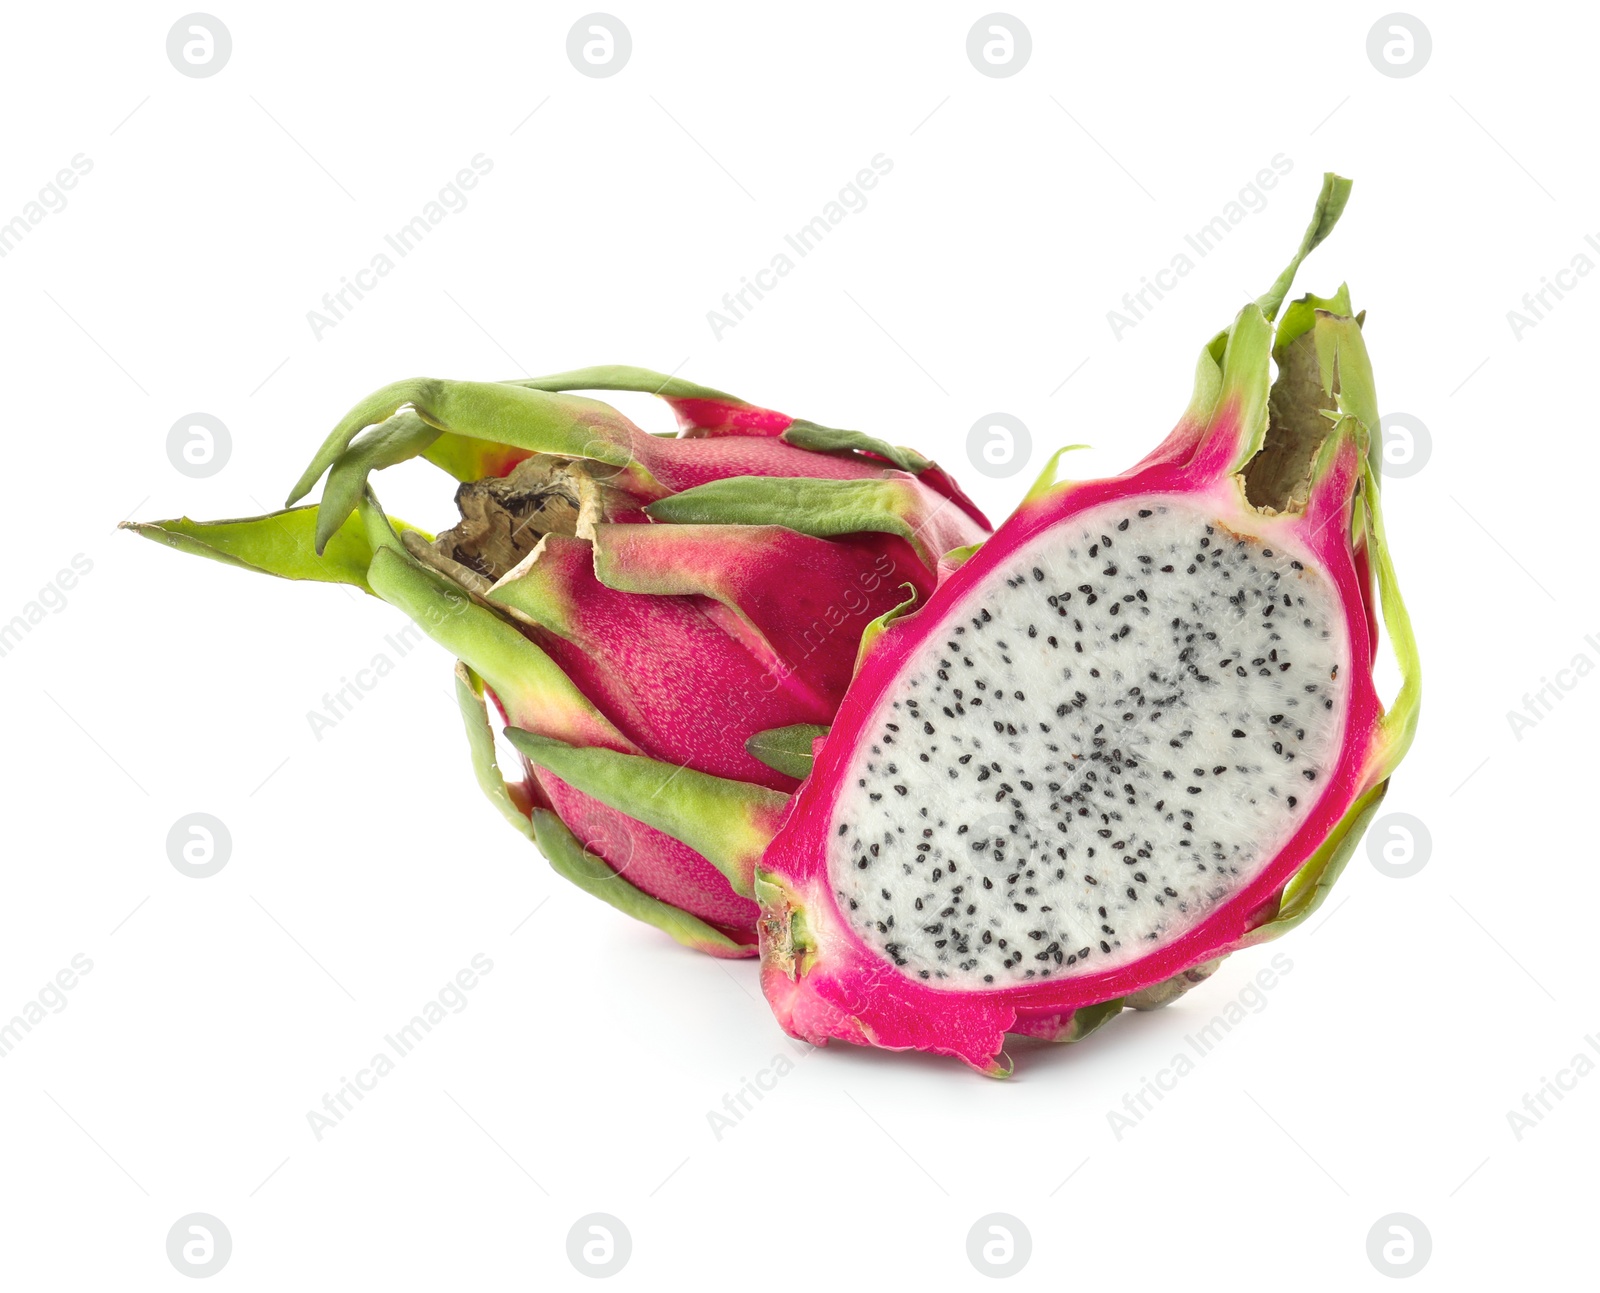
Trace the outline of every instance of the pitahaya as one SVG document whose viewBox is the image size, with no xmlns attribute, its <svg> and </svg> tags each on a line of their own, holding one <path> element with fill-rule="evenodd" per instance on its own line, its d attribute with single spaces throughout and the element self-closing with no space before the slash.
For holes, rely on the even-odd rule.
<svg viewBox="0 0 1600 1293">
<path fill-rule="evenodd" d="M 858 675 L 757 870 L 764 989 L 784 1028 L 798 1038 L 947 1053 L 987 1073 L 1008 1073 L 1004 1035 L 1075 1041 L 1123 1009 L 1160 1006 L 1204 979 L 1228 953 L 1285 933 L 1317 907 L 1371 818 L 1415 729 L 1420 690 L 1416 649 L 1386 546 L 1379 508 L 1378 408 L 1360 324 L 1343 286 L 1332 298 L 1302 297 L 1278 314 L 1300 261 L 1328 233 L 1344 207 L 1350 183 L 1329 174 L 1300 252 L 1266 295 L 1246 307 L 1201 353 L 1193 399 L 1174 432 L 1139 465 L 1112 480 L 1054 483 L 1055 463 L 996 534 L 970 554 L 954 554 L 936 593 L 870 631 Z M 1386 712 L 1372 682 L 1379 605 L 1403 682 Z"/>
<path fill-rule="evenodd" d="M 752 867 L 808 757 L 811 737 L 831 722 L 849 681 L 863 629 L 906 596 L 930 593 L 942 553 L 988 535 L 989 524 L 949 477 L 919 455 L 865 435 L 800 421 L 692 383 L 635 368 L 609 367 L 503 384 L 417 380 L 386 387 L 358 405 L 332 433 L 280 512 L 240 521 L 134 523 L 130 528 L 184 550 L 288 578 L 349 582 L 397 606 L 458 657 L 457 687 L 479 783 L 515 827 L 535 840 L 557 871 L 609 903 L 714 956 L 755 955 Z M 421 454 L 457 477 L 461 523 L 436 539 L 383 515 L 367 482 L 369 472 Z M 676 437 L 645 434 L 611 406 L 566 391 L 647 390 L 669 401 L 683 427 Z M 522 775 L 505 778 L 497 760 L 486 702 L 491 700 L 532 752 Z M 321 505 L 292 507 L 327 472 Z M 597 778 L 577 765 L 598 752 L 613 760 Z"/>
</svg>

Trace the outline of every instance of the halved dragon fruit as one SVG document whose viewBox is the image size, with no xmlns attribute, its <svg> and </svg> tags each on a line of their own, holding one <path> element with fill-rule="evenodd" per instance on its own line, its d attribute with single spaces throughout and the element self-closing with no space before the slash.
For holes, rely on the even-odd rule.
<svg viewBox="0 0 1600 1293">
<path fill-rule="evenodd" d="M 335 429 L 289 498 L 291 506 L 327 472 L 322 503 L 238 521 L 134 523 L 130 528 L 180 549 L 287 578 L 347 582 L 394 604 L 458 657 L 457 687 L 479 783 L 515 827 L 533 838 L 558 872 L 615 906 L 714 956 L 755 955 L 752 866 L 806 764 L 811 737 L 832 721 L 851 676 L 862 631 L 911 590 L 931 592 L 942 552 L 988 535 L 988 523 L 948 476 L 919 455 L 857 432 L 821 427 L 661 373 L 614 366 L 501 384 L 420 380 L 393 384 L 360 403 Z M 371 472 L 421 454 L 458 478 L 461 522 L 436 539 L 382 514 L 367 482 Z M 648 436 L 610 406 L 566 391 L 641 390 L 665 397 L 683 425 L 678 436 Z M 489 723 L 489 701 L 529 745 L 523 775 L 504 778 Z M 577 767 L 598 752 L 617 760 L 596 780 Z"/>
<path fill-rule="evenodd" d="M 1274 286 L 1203 350 L 1192 401 L 1174 432 L 1139 465 L 1112 480 L 1054 483 L 1055 463 L 993 538 L 948 562 L 953 571 L 928 601 L 875 627 L 846 700 L 757 870 L 764 989 L 784 1028 L 798 1038 L 947 1053 L 987 1073 L 1006 1073 L 1005 1034 L 1075 1041 L 1125 1008 L 1159 1006 L 1205 978 L 1226 954 L 1284 933 L 1318 906 L 1373 813 L 1414 733 L 1420 692 L 1416 649 L 1385 543 L 1378 500 L 1378 409 L 1360 325 L 1343 287 L 1330 299 L 1304 296 L 1278 314 L 1300 261 L 1334 226 L 1350 184 L 1330 174 L 1299 252 Z M 1402 673 L 1400 692 L 1386 712 L 1372 682 L 1378 605 Z"/>
</svg>

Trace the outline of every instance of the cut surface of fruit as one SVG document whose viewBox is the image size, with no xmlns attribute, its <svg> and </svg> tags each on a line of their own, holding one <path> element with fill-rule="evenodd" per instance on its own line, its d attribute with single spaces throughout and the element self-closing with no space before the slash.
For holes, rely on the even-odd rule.
<svg viewBox="0 0 1600 1293">
<path fill-rule="evenodd" d="M 1324 792 L 1339 751 L 1349 660 L 1336 591 L 1297 542 L 1240 535 L 1189 497 L 1149 495 L 1133 506 L 1103 504 L 1043 532 L 949 610 L 949 633 L 924 640 L 895 674 L 844 769 L 829 838 L 828 871 L 851 927 L 904 970 L 941 984 L 1009 983 L 1117 969 L 1184 932 L 1261 873 Z"/>
</svg>

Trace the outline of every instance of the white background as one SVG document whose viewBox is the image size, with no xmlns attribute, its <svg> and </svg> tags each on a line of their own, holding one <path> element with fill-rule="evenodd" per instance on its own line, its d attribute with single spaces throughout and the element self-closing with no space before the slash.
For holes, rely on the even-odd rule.
<svg viewBox="0 0 1600 1293">
<path fill-rule="evenodd" d="M 227 5 L 232 60 L 210 79 L 179 76 L 164 52 L 179 6 L 11 6 L 5 16 L 3 221 L 82 152 L 93 170 L 0 264 L 6 421 L 0 621 L 21 612 L 77 553 L 93 568 L 0 664 L 6 798 L 0 1019 L 16 1012 L 79 952 L 94 968 L 0 1065 L 0 1282 L 13 1289 L 187 1288 L 164 1254 L 168 1228 L 195 1210 L 223 1219 L 235 1250 L 216 1287 L 588 1288 L 565 1254 L 568 1228 L 591 1211 L 622 1219 L 634 1251 L 616 1286 L 988 1287 L 964 1255 L 973 1221 L 1003 1211 L 1029 1227 L 1034 1253 L 1012 1287 L 1384 1287 L 1365 1250 L 1375 1220 L 1402 1211 L 1427 1225 L 1434 1255 L 1415 1286 L 1462 1289 L 1589 1279 L 1600 1076 L 1588 1076 L 1519 1141 L 1506 1116 L 1600 1032 L 1586 916 L 1597 893 L 1591 753 L 1600 682 L 1589 676 L 1518 740 L 1505 716 L 1600 633 L 1591 567 L 1595 278 L 1517 340 L 1505 315 L 1600 232 L 1591 129 L 1596 16 L 1567 5 L 1431 5 L 1432 61 L 1413 78 L 1380 76 L 1364 51 L 1381 6 L 1019 6 L 1034 52 L 1017 76 L 981 77 L 964 50 L 981 5 L 625 5 L 633 58 L 609 80 L 579 76 L 564 51 L 578 5 Z M 794 414 L 916 445 L 954 468 L 998 521 L 1032 475 L 990 481 L 964 460 L 967 428 L 998 409 L 1032 428 L 1035 458 L 1075 440 L 1074 475 L 1119 471 L 1162 437 L 1184 405 L 1197 348 L 1288 259 L 1326 168 L 1357 181 L 1343 224 L 1305 267 L 1297 292 L 1352 284 L 1387 413 L 1408 412 L 1431 429 L 1432 458 L 1385 489 L 1392 543 L 1427 665 L 1422 732 L 1385 805 L 1427 824 L 1433 856 L 1413 879 L 1386 879 L 1360 850 L 1323 915 L 1273 948 L 1243 954 L 1171 1010 L 1122 1020 L 1079 1048 L 1017 1047 L 1011 1081 L 985 1081 L 953 1061 L 788 1043 L 760 999 L 755 965 L 699 958 L 570 888 L 484 804 L 470 774 L 444 652 L 424 644 L 320 742 L 305 717 L 403 621 L 354 591 L 271 581 L 164 551 L 112 529 L 122 517 L 239 516 L 275 507 L 331 424 L 369 389 L 415 374 L 491 379 L 618 361 L 670 370 Z M 894 162 L 868 204 L 720 341 L 705 316 L 879 152 Z M 428 241 L 320 341 L 306 314 L 479 152 L 494 169 Z M 495 966 L 448 1021 L 319 1143 L 305 1117 L 478 952 Z M 1294 166 L 1268 202 L 1120 341 L 1106 314 L 1281 152 Z M 1293 967 L 1254 1013 L 1119 1140 L 1107 1120 L 1279 951 Z M 232 860 L 210 880 L 180 876 L 165 855 L 171 823 L 198 810 L 228 824 Z M 234 442 L 225 470 L 192 480 L 167 461 L 168 428 L 195 410 L 221 418 Z M 381 478 L 387 508 L 429 528 L 452 519 L 447 480 L 417 463 Z M 782 1055 L 795 1067 L 720 1140 L 707 1114 Z M 661 411 L 618 399 L 654 430 Z"/>
</svg>

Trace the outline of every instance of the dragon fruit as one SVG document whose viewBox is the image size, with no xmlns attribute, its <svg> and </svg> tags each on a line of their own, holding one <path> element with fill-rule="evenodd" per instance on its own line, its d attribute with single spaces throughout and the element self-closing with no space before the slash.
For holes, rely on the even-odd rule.
<svg viewBox="0 0 1600 1293">
<path fill-rule="evenodd" d="M 419 380 L 390 385 L 358 404 L 334 430 L 280 512 L 238 521 L 132 523 L 130 529 L 183 550 L 283 577 L 350 583 L 400 608 L 457 657 L 457 690 L 479 784 L 511 823 L 534 841 L 558 872 L 607 902 L 703 952 L 732 957 L 756 954 L 753 865 L 808 762 L 811 739 L 831 723 L 852 675 L 862 631 L 907 596 L 931 593 L 942 553 L 988 536 L 989 524 L 947 475 L 919 455 L 865 435 L 791 418 L 692 383 L 635 368 L 606 367 L 502 384 Z M 436 538 L 382 513 L 369 483 L 370 472 L 421 455 L 458 478 L 459 523 Z M 667 399 L 682 426 L 677 436 L 647 435 L 609 405 L 570 393 L 579 390 L 647 391 Z M 506 777 L 489 723 L 491 703 L 525 747 L 524 767 Z M 293 506 L 327 473 L 319 506 Z"/>
<path fill-rule="evenodd" d="M 764 992 L 792 1036 L 948 1054 L 992 1075 L 1009 1072 L 1005 1034 L 1073 1042 L 1127 1008 L 1158 1007 L 1202 981 L 1226 955 L 1282 934 L 1316 909 L 1372 816 L 1415 730 L 1420 691 L 1416 646 L 1398 590 L 1379 511 L 1378 409 L 1361 327 L 1344 286 L 1331 298 L 1301 297 L 1279 313 L 1301 259 L 1327 235 L 1344 207 L 1350 182 L 1329 174 L 1301 248 L 1268 293 L 1246 307 L 1201 353 L 1193 398 L 1175 430 L 1140 464 L 1111 480 L 1055 483 L 1055 460 L 1015 513 L 975 551 L 952 554 L 934 596 L 874 624 L 849 693 L 756 871 Z M 1386 711 L 1372 681 L 1379 606 L 1403 682 Z"/>
</svg>

